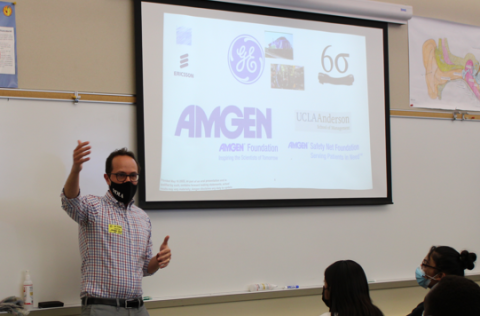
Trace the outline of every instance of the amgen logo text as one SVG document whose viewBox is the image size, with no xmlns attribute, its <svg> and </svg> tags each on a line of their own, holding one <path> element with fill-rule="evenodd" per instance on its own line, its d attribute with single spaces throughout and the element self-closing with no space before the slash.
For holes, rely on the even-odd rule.
<svg viewBox="0 0 480 316">
<path fill-rule="evenodd" d="M 228 54 L 228 63 L 233 76 L 240 82 L 244 84 L 251 84 L 257 81 L 262 75 L 264 68 L 264 58 L 263 51 L 260 44 L 256 39 L 249 35 L 241 35 L 234 39 L 230 46 Z"/>
<path fill-rule="evenodd" d="M 233 139 L 237 138 L 243 134 L 244 138 L 263 138 L 263 130 L 268 138 L 272 138 L 272 112 L 270 108 L 266 109 L 265 114 L 259 109 L 246 106 L 243 110 L 233 105 L 227 106 L 222 111 L 220 107 L 215 107 L 209 116 L 205 112 L 200 106 L 190 105 L 185 108 L 181 114 L 176 127 L 175 136 L 181 136 L 183 128 L 188 131 L 188 137 L 192 138 L 194 137 L 198 138 L 202 137 L 211 138 L 213 133 L 213 137 L 218 138 L 222 135 L 229 139 Z"/>
</svg>

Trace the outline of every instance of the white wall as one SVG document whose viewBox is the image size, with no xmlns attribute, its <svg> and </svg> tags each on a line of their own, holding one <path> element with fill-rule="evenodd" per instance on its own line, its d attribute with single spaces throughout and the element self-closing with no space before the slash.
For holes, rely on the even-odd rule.
<svg viewBox="0 0 480 316">
<path fill-rule="evenodd" d="M 370 280 L 382 281 L 413 278 L 414 270 L 432 244 L 447 244 L 460 250 L 465 248 L 477 252 L 480 235 L 477 225 L 480 216 L 474 207 L 478 182 L 480 148 L 472 145 L 480 130 L 480 125 L 472 122 L 461 122 L 392 118 L 393 193 L 395 205 L 351 207 L 154 211 L 148 212 L 153 225 L 154 248 L 158 248 L 166 234 L 171 235 L 172 264 L 155 276 L 144 279 L 144 294 L 159 298 L 206 295 L 244 291 L 249 283 L 268 282 L 280 285 L 297 284 L 304 286 L 322 286 L 323 270 L 335 260 L 352 259 L 363 265 Z M 73 104 L 64 102 L 40 101 L 0 100 L 0 117 L 8 118 L 0 127 L 3 157 L 0 172 L 4 179 L 0 193 L 0 236 L 3 241 L 0 252 L 9 256 L 2 260 L 0 296 L 19 295 L 23 270 L 30 269 L 35 285 L 35 301 L 60 300 L 71 304 L 78 303 L 80 279 L 80 263 L 76 224 L 61 210 L 59 194 L 71 166 L 71 154 L 77 139 L 92 141 L 92 160 L 85 164 L 81 179 L 82 193 L 103 195 L 108 189 L 103 179 L 104 161 L 110 151 L 125 146 L 134 147 L 135 137 L 134 106 L 105 104 Z"/>
<path fill-rule="evenodd" d="M 458 249 L 467 248 L 478 252 L 478 213 L 476 209 L 478 181 L 478 152 L 475 135 L 479 132 L 477 123 L 392 118 L 393 206 L 347 209 L 302 209 L 293 214 L 283 210 L 252 210 L 239 214 L 240 210 L 167 213 L 149 212 L 154 221 L 155 248 L 166 233 L 172 234 L 173 261 L 169 269 L 145 281 L 146 294 L 170 295 L 208 291 L 214 293 L 239 289 L 249 282 L 271 281 L 273 272 L 287 282 L 285 271 L 302 275 L 310 273 L 311 278 L 291 281 L 319 284 L 324 267 L 342 254 L 340 245 L 354 244 L 344 255 L 357 260 L 364 265 L 370 278 L 404 277 L 413 278 L 413 272 L 431 244 L 448 244 Z M 78 138 L 93 140 L 94 154 L 82 177 L 82 188 L 90 193 L 101 194 L 106 190 L 102 178 L 104 158 L 112 149 L 125 146 L 135 147 L 134 106 L 96 104 L 75 106 L 65 103 L 30 101 L 2 101 L 0 105 L 0 142 L 2 146 L 0 200 L 0 298 L 21 293 L 22 271 L 31 268 L 35 286 L 35 301 L 63 299 L 66 303 L 78 302 L 80 267 L 76 224 L 62 212 L 58 195 L 70 168 L 72 151 Z M 66 90 L 123 93 L 134 93 L 133 22 L 133 2 L 129 0 L 74 1 L 36 0 L 17 0 L 19 87 L 25 89 Z M 391 108 L 408 108 L 408 55 L 407 26 L 389 26 Z M 479 25 L 480 2 L 473 0 L 450 1 L 408 0 L 383 0 L 411 5 L 417 15 Z M 379 292 L 376 303 L 389 315 L 405 315 L 422 294 L 406 289 L 403 296 L 396 290 Z M 269 307 L 269 300 L 259 304 L 246 302 L 217 308 L 209 305 L 193 310 L 194 314 L 225 314 L 229 309 L 250 315 Z M 317 300 L 298 300 L 306 314 L 317 315 Z M 170 315 L 192 314 L 192 308 L 172 308 Z M 259 261 L 258 272 L 252 273 L 252 267 Z M 216 261 L 227 248 L 229 255 Z M 226 268 L 220 264 L 232 262 L 236 265 Z M 214 277 L 208 277 L 207 271 L 215 271 Z M 222 278 L 232 282 L 226 285 L 222 283 Z M 377 262 L 380 269 L 371 269 Z M 238 280 L 237 275 L 249 277 Z"/>
</svg>

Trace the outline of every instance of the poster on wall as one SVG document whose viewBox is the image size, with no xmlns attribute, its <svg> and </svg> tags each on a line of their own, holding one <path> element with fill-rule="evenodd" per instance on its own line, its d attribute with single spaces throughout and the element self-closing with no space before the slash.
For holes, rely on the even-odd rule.
<svg viewBox="0 0 480 316">
<path fill-rule="evenodd" d="M 463 110 L 480 111 L 480 75 L 479 71 L 480 47 L 480 27 L 427 18 L 415 17 L 408 21 L 409 45 L 410 83 L 410 103 L 412 107 L 451 110 Z"/>
<path fill-rule="evenodd" d="M 13 3 L 0 1 L 0 7 L 2 11 L 0 14 L 0 87 L 5 88 L 18 88 L 18 77 L 16 51 L 16 29 L 15 6 Z"/>
</svg>

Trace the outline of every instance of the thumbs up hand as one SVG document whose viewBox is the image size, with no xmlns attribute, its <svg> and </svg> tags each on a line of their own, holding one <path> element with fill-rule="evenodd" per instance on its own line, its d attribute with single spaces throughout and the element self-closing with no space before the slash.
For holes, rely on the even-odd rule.
<svg viewBox="0 0 480 316">
<path fill-rule="evenodd" d="M 168 242 L 170 237 L 167 235 L 164 240 L 160 248 L 160 251 L 156 256 L 157 263 L 159 268 L 162 269 L 168 266 L 168 265 L 171 260 L 171 251 L 169 245 L 168 247 Z"/>
</svg>

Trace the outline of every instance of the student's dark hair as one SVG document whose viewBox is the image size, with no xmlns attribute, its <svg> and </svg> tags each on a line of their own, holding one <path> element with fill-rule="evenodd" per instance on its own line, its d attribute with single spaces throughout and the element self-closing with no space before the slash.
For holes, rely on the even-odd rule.
<svg viewBox="0 0 480 316">
<path fill-rule="evenodd" d="M 383 316 L 383 314 L 372 302 L 369 293 L 369 289 L 367 279 L 364 271 L 359 264 L 351 260 L 342 260 L 334 263 L 325 270 L 325 279 L 330 295 L 330 311 L 331 315 L 346 316 Z"/>
<path fill-rule="evenodd" d="M 454 249 L 450 247 L 446 246 L 432 246 L 429 252 L 428 257 L 434 261 L 437 269 L 447 275 L 451 275 L 464 276 L 464 269 L 472 270 L 475 267 L 474 262 L 476 261 L 477 257 L 475 253 L 471 253 L 465 250 L 460 253 Z"/>
<path fill-rule="evenodd" d="M 425 315 L 430 316 L 450 316 L 454 315 L 471 316 L 476 316 L 480 315 L 480 286 L 473 281 L 463 277 L 454 275 L 449 275 L 442 278 L 438 284 L 429 292 L 425 299 Z"/>
<path fill-rule="evenodd" d="M 114 151 L 107 157 L 106 162 L 105 172 L 109 174 L 111 173 L 113 169 L 112 164 L 113 158 L 117 157 L 118 156 L 128 156 L 134 159 L 136 163 L 138 168 L 138 172 L 140 172 L 140 168 L 133 152 L 128 150 L 127 148 L 122 148 Z"/>
</svg>

